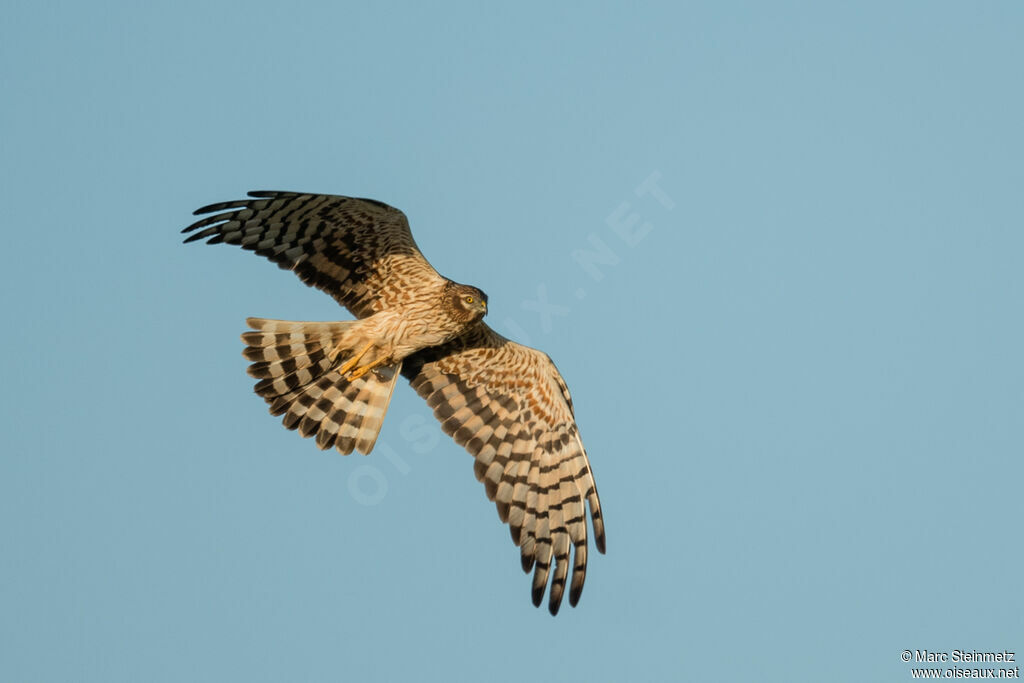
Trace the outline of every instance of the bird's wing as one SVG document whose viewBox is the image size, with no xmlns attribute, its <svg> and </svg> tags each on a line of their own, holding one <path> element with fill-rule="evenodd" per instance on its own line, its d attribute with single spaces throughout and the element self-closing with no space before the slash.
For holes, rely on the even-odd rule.
<svg viewBox="0 0 1024 683">
<path fill-rule="evenodd" d="M 605 535 L 600 503 L 588 459 L 576 425 L 568 389 L 548 355 L 503 338 L 481 322 L 462 336 L 441 346 L 424 349 L 407 358 L 402 372 L 432 408 L 444 431 L 474 456 L 476 477 L 485 484 L 487 497 L 496 502 L 499 517 L 509 525 L 514 543 L 521 548 L 523 571 L 533 570 L 532 599 L 539 606 L 546 590 L 553 559 L 554 563 L 548 607 L 553 615 L 558 612 L 569 571 L 570 546 L 574 548 L 569 603 L 575 607 L 583 588 L 587 562 L 586 503 L 589 507 L 597 550 L 605 552 Z"/>
<path fill-rule="evenodd" d="M 442 278 L 427 261 L 414 242 L 404 212 L 374 200 L 339 196 L 270 191 L 254 191 L 245 199 L 208 205 L 195 211 L 195 215 L 213 214 L 197 221 L 181 232 L 190 234 L 186 242 L 204 239 L 211 244 L 223 242 L 239 245 L 266 257 L 284 269 L 293 270 L 303 282 L 324 291 L 360 318 L 388 308 L 421 290 L 422 283 Z"/>
</svg>

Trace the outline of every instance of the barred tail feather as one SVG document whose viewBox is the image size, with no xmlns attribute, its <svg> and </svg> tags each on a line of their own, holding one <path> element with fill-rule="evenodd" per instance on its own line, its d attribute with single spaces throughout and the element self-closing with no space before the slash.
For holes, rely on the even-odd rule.
<svg viewBox="0 0 1024 683">
<path fill-rule="evenodd" d="M 242 339 L 247 345 L 243 353 L 245 358 L 254 361 L 248 368 L 249 375 L 260 380 L 253 389 L 269 404 L 272 415 L 283 415 L 283 426 L 297 431 L 304 437 L 316 437 L 317 446 L 322 449 L 334 447 L 346 455 L 356 451 L 367 454 L 372 450 L 380 431 L 402 363 L 380 367 L 354 380 L 343 377 L 337 370 L 351 355 L 351 350 L 340 353 L 332 358 L 330 353 L 357 321 L 335 322 L 298 322 L 248 318 L 247 323 L 254 330 L 243 334 Z"/>
</svg>

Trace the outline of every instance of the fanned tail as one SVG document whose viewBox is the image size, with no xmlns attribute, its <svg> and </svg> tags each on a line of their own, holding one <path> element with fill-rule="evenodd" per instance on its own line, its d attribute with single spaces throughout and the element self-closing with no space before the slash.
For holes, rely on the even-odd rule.
<svg viewBox="0 0 1024 683">
<path fill-rule="evenodd" d="M 269 404 L 272 415 L 283 415 L 283 426 L 297 431 L 304 437 L 314 436 L 320 449 L 335 447 L 346 456 L 356 450 L 366 455 L 372 450 L 380 431 L 402 363 L 379 367 L 351 381 L 338 371 L 356 349 L 344 348 L 338 354 L 331 353 L 342 343 L 343 338 L 359 321 L 329 322 L 298 322 L 250 318 L 246 322 L 252 330 L 241 335 L 245 344 L 244 357 L 254 362 L 248 368 L 249 375 L 260 380 L 253 389 Z"/>
</svg>

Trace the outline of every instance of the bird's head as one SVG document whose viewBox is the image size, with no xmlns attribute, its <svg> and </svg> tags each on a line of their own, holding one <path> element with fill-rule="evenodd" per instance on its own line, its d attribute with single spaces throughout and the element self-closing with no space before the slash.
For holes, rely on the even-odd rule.
<svg viewBox="0 0 1024 683">
<path fill-rule="evenodd" d="M 451 283 L 448 294 L 450 304 L 455 318 L 463 322 L 474 322 L 483 318 L 486 314 L 488 297 L 484 292 L 473 286 Z"/>
</svg>

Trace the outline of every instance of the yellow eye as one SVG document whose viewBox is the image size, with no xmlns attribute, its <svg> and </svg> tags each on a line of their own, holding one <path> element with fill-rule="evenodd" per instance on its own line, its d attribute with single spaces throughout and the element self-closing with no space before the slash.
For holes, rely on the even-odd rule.
<svg viewBox="0 0 1024 683">
<path fill-rule="evenodd" d="M 466 296 L 465 295 L 464 300 L 466 303 L 471 304 L 474 302 L 474 298 L 471 296 Z"/>
</svg>

